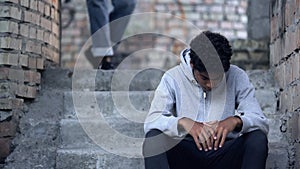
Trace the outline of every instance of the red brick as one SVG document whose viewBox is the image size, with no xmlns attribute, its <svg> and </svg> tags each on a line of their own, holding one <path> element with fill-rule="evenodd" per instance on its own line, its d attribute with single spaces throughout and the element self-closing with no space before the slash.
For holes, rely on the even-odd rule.
<svg viewBox="0 0 300 169">
<path fill-rule="evenodd" d="M 59 46 L 60 42 L 58 38 L 52 35 L 51 37 L 52 43 L 53 46 L 57 49 L 59 49 Z"/>
<path fill-rule="evenodd" d="M 29 26 L 24 24 L 20 24 L 20 35 L 25 36 L 23 37 L 28 37 L 29 35 Z"/>
<path fill-rule="evenodd" d="M 59 27 L 56 23 L 52 23 L 52 32 L 57 36 L 59 36 Z"/>
<path fill-rule="evenodd" d="M 291 15 L 290 2 L 288 1 L 286 1 L 285 8 L 285 12 L 284 17 L 286 18 L 282 18 L 286 21 L 283 23 L 285 23 L 284 27 L 287 27 L 291 25 Z"/>
<path fill-rule="evenodd" d="M 54 63 L 59 63 L 60 57 L 59 58 L 59 53 L 57 52 L 52 52 L 54 53 L 53 56 L 52 61 L 56 62 Z"/>
<path fill-rule="evenodd" d="M 30 27 L 29 36 L 29 38 L 36 39 L 37 39 L 37 29 L 33 27 Z"/>
<path fill-rule="evenodd" d="M 295 80 L 299 79 L 300 74 L 299 73 L 300 69 L 299 71 L 300 64 L 299 61 L 299 54 L 296 54 L 292 56 L 292 78 L 294 82 Z"/>
<path fill-rule="evenodd" d="M 300 48 L 300 23 L 298 23 L 297 27 L 296 25 L 297 29 L 296 32 L 296 36 L 297 44 L 296 45 L 299 50 Z M 300 13 L 300 12 L 299 11 L 299 13 Z M 299 19 L 300 19 L 300 18 L 299 17 Z"/>
<path fill-rule="evenodd" d="M 29 40 L 26 42 L 26 51 L 29 52 L 35 53 L 37 54 L 41 54 L 41 44 L 35 41 Z"/>
<path fill-rule="evenodd" d="M 295 111 L 299 106 L 300 108 L 300 102 L 295 102 L 298 101 L 299 101 L 299 92 L 297 91 L 298 87 L 297 85 L 293 85 L 292 87 L 293 89 L 292 90 L 293 94 L 292 101 L 292 110 Z"/>
<path fill-rule="evenodd" d="M 37 29 L 37 39 L 41 41 L 43 41 L 44 31 L 45 30 Z"/>
<path fill-rule="evenodd" d="M 13 81 L 18 81 L 16 82 L 23 83 L 24 81 L 24 71 L 21 69 L 10 69 L 9 72 L 9 79 Z"/>
<path fill-rule="evenodd" d="M 9 68 L 2 67 L 1 69 L 0 67 L 0 79 L 7 80 L 8 78 L 9 72 Z"/>
<path fill-rule="evenodd" d="M 28 67 L 28 55 L 26 55 L 20 54 L 19 59 L 19 65 L 21 66 Z"/>
<path fill-rule="evenodd" d="M 294 141 L 300 138 L 300 136 L 299 131 L 300 133 L 298 126 L 299 114 L 297 112 L 293 112 L 292 114 L 291 112 L 291 117 L 288 122 L 288 130 L 291 136 L 289 139 L 292 139 L 290 140 Z"/>
<path fill-rule="evenodd" d="M 23 104 L 23 99 L 19 99 L 7 98 L 0 98 L 0 110 L 8 110 L 17 109 L 21 108 L 21 107 Z"/>
<path fill-rule="evenodd" d="M 38 11 L 43 14 L 44 14 L 44 10 L 45 6 L 44 8 L 45 4 L 45 3 L 41 1 L 38 1 Z"/>
<path fill-rule="evenodd" d="M 294 111 L 293 106 L 293 99 L 294 95 L 293 91 L 294 93 L 293 88 L 294 90 L 293 86 L 289 86 L 287 89 L 287 91 L 286 95 L 287 99 L 286 102 L 283 103 L 286 105 L 288 112 L 292 112 Z"/>
<path fill-rule="evenodd" d="M 293 107 L 296 109 L 300 108 L 300 92 L 299 94 L 300 89 L 300 85 L 298 85 L 300 84 L 296 85 L 294 90 L 295 92 L 293 100 Z"/>
<path fill-rule="evenodd" d="M 36 0 L 30 0 L 30 8 L 34 10 L 37 10 L 37 5 L 38 5 Z"/>
<path fill-rule="evenodd" d="M 5 34 L 5 32 L 18 34 L 18 23 L 12 21 L 6 20 L 2 21 L 0 21 L 0 32 L 4 32 Z"/>
<path fill-rule="evenodd" d="M 45 4 L 44 8 L 45 6 L 44 11 L 44 12 L 46 16 L 50 16 L 50 6 L 46 4 Z"/>
<path fill-rule="evenodd" d="M 50 34 L 50 33 L 45 31 L 44 33 L 43 40 L 45 42 L 49 44 L 50 44 L 51 39 Z"/>
<path fill-rule="evenodd" d="M 21 20 L 21 12 L 22 12 L 19 8 L 12 6 L 3 6 L 2 4 L 0 12 L 0 17 L 7 17 L 17 19 L 17 20 Z"/>
<path fill-rule="evenodd" d="M 54 20 L 56 23 L 59 23 L 59 18 L 60 20 L 59 16 L 60 18 L 60 13 L 57 11 L 55 11 Z M 83 18 L 86 19 L 86 18 L 87 17 Z M 76 18 L 76 15 L 75 16 Z"/>
<path fill-rule="evenodd" d="M 285 91 L 282 91 L 279 96 L 280 101 L 279 110 L 279 111 L 284 113 L 285 111 L 286 113 L 286 104 L 287 100 L 286 93 Z"/>
<path fill-rule="evenodd" d="M 28 11 L 24 11 L 24 21 L 27 22 L 32 23 L 38 25 L 39 25 L 40 20 L 40 16 L 33 12 Z"/>
<path fill-rule="evenodd" d="M 26 98 L 35 98 L 37 94 L 37 90 L 36 87 L 33 87 L 25 85 L 20 84 L 18 87 L 17 94 L 18 96 Z"/>
<path fill-rule="evenodd" d="M 280 88 L 284 88 L 285 86 L 285 79 L 284 81 L 285 77 L 285 70 L 284 63 L 280 65 L 275 68 L 275 76 L 276 80 L 278 83 Z"/>
<path fill-rule="evenodd" d="M 0 64 L 7 65 L 11 65 L 16 66 L 18 65 L 18 61 L 19 59 L 18 54 L 8 53 L 0 53 Z"/>
<path fill-rule="evenodd" d="M 44 68 L 44 63 L 45 59 L 43 58 L 37 58 L 37 69 L 43 70 Z"/>
<path fill-rule="evenodd" d="M 50 20 L 43 17 L 41 17 L 41 26 L 47 30 L 51 31 L 51 27 L 52 29 L 51 25 L 51 21 Z"/>
<path fill-rule="evenodd" d="M 21 39 L 19 39 L 12 37 L 0 37 L 0 48 L 11 49 L 21 50 L 21 47 L 22 43 Z"/>
<path fill-rule="evenodd" d="M 28 60 L 28 67 L 34 69 L 36 69 L 37 63 L 37 59 L 34 57 L 29 57 Z"/>
<path fill-rule="evenodd" d="M 9 138 L 0 138 L 0 160 L 3 162 L 6 157 L 10 154 L 11 148 L 11 139 Z"/>
<path fill-rule="evenodd" d="M 28 70 L 30 71 L 25 71 L 24 74 L 24 81 L 26 82 L 40 84 L 41 80 L 41 75 L 40 73 L 35 71 L 32 71 Z"/>
<path fill-rule="evenodd" d="M 18 121 L 12 120 L 8 122 L 7 121 L 1 122 L 0 123 L 0 137 L 14 137 L 16 133 L 18 123 L 16 122 Z"/>
<path fill-rule="evenodd" d="M 48 59 L 52 60 L 53 55 L 53 51 L 48 47 L 46 46 L 42 46 L 42 56 Z"/>
<path fill-rule="evenodd" d="M 51 12 L 50 16 L 53 21 L 55 18 L 55 11 L 56 11 L 52 6 L 51 8 Z"/>
<path fill-rule="evenodd" d="M 277 27 L 278 18 L 279 17 L 275 16 L 271 18 L 271 26 L 270 24 L 271 29 L 271 33 L 270 42 L 272 43 L 276 40 L 277 36 L 277 34 L 276 29 L 277 31 L 276 27 Z"/>
<path fill-rule="evenodd" d="M 284 80 L 286 85 L 287 85 L 291 84 L 292 80 L 292 66 L 291 59 L 288 59 L 285 63 L 285 78 Z"/>
<path fill-rule="evenodd" d="M 28 7 L 29 7 L 29 0 L 21 0 L 20 2 L 21 6 Z"/>
</svg>

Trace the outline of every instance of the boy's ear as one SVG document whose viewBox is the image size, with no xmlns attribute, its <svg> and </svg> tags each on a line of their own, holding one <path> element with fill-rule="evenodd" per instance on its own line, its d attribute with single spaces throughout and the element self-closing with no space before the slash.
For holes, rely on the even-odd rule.
<svg viewBox="0 0 300 169">
<path fill-rule="evenodd" d="M 193 64 L 190 60 L 190 64 L 193 69 L 194 65 Z"/>
</svg>

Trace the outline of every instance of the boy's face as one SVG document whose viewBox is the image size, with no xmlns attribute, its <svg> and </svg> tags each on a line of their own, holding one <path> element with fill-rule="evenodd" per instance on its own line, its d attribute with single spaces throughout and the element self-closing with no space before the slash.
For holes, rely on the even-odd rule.
<svg viewBox="0 0 300 169">
<path fill-rule="evenodd" d="M 192 66 L 193 70 L 194 77 L 198 83 L 202 88 L 205 91 L 209 91 L 213 88 L 217 87 L 219 85 L 223 78 L 223 74 L 217 73 L 210 73 L 209 76 L 207 72 L 200 72 L 197 70 L 193 68 L 193 64 Z"/>
</svg>

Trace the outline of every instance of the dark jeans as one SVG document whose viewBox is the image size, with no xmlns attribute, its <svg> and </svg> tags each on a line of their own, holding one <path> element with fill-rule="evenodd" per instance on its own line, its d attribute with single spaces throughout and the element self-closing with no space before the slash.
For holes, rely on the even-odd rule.
<svg viewBox="0 0 300 169">
<path fill-rule="evenodd" d="M 196 145 L 192 138 L 190 137 L 181 141 L 177 141 L 157 130 L 151 130 L 146 134 L 146 138 L 149 138 L 160 135 L 154 139 L 145 139 L 143 147 L 143 154 L 145 158 L 145 168 L 148 169 L 265 169 L 266 160 L 268 153 L 268 143 L 266 135 L 262 131 L 258 130 L 244 134 L 236 139 L 230 139 L 226 141 L 222 148 L 220 148 L 216 151 L 212 150 L 206 152 L 198 150 Z M 169 145 L 173 145 L 172 144 L 176 146 L 168 150 Z"/>
<path fill-rule="evenodd" d="M 113 7 L 113 11 L 109 11 L 109 0 L 87 0 L 87 5 L 90 23 L 90 27 L 92 36 L 93 49 L 94 48 L 102 47 L 107 48 L 111 47 L 111 42 L 116 43 L 120 41 L 123 35 L 130 18 L 130 16 L 134 10 L 136 4 L 136 0 L 111 0 Z M 103 52 L 98 54 L 103 56 Z"/>
</svg>

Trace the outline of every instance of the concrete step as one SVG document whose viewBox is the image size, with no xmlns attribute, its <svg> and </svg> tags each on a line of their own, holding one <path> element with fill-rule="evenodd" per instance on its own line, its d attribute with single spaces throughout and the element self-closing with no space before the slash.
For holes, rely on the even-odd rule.
<svg viewBox="0 0 300 169">
<path fill-rule="evenodd" d="M 274 143 L 269 143 L 269 152 L 266 165 L 266 169 L 285 169 L 289 168 L 288 150 L 288 145 L 281 142 L 272 142 Z"/>
<path fill-rule="evenodd" d="M 85 168 L 106 169 L 108 168 L 113 169 L 121 168 L 128 169 L 140 169 L 144 168 L 143 159 L 140 158 L 142 153 L 142 145 L 144 133 L 142 123 L 131 121 L 130 117 L 139 115 L 145 115 L 148 111 L 153 91 L 146 91 L 142 92 L 136 91 L 126 92 L 117 91 L 119 92 L 64 92 L 64 109 L 63 118 L 60 123 L 60 136 L 61 142 L 58 152 L 57 150 L 56 167 L 58 169 L 72 168 L 79 169 Z M 124 118 L 122 114 L 131 114 L 129 118 Z M 135 109 L 132 114 L 127 110 Z M 126 98 L 130 101 L 125 103 Z M 78 115 L 81 111 L 83 115 Z M 91 127 L 91 132 L 87 131 Z M 130 104 L 130 107 L 124 103 Z"/>
<path fill-rule="evenodd" d="M 132 91 L 128 92 L 124 91 L 116 91 L 114 92 L 105 91 L 101 92 L 64 92 L 64 103 L 63 118 L 76 118 L 80 117 L 83 118 L 92 119 L 96 116 L 103 115 L 101 116 L 108 117 L 112 116 L 115 117 L 122 117 L 124 116 L 134 121 L 142 122 L 147 114 L 153 97 L 154 91 Z"/>
<path fill-rule="evenodd" d="M 111 169 L 142 169 L 144 168 L 144 164 L 143 159 L 137 158 L 129 158 L 116 155 L 102 151 L 96 151 L 92 149 L 79 149 L 75 150 L 60 150 L 57 152 L 56 165 L 56 169 Z"/>
<path fill-rule="evenodd" d="M 80 70 L 58 69 L 48 69 L 43 72 L 43 82 L 48 82 L 41 85 L 46 88 L 65 89 L 72 90 L 72 82 L 73 84 L 73 90 L 108 91 L 112 90 L 117 91 L 144 91 L 155 90 L 160 81 L 164 71 L 156 69 L 149 68 L 144 70 Z M 252 70 L 247 72 L 251 81 L 256 89 L 267 89 L 274 88 L 275 84 L 272 72 L 267 70 Z"/>
<path fill-rule="evenodd" d="M 115 148 L 124 150 L 129 147 L 131 144 L 133 149 L 138 146 L 137 144 L 141 145 L 141 141 L 143 141 L 144 134 L 143 127 L 143 123 L 137 123 L 131 122 L 125 119 L 115 118 L 100 120 L 86 120 L 80 121 L 76 119 L 65 119 L 61 121 L 60 126 L 60 132 L 61 142 L 60 149 L 84 149 L 88 148 L 98 150 L 104 150 L 112 147 L 114 150 Z M 139 154 L 142 150 L 138 148 L 135 154 Z"/>
<path fill-rule="evenodd" d="M 47 83 L 41 84 L 46 88 L 53 88 L 63 90 L 70 90 L 99 91 L 136 91 L 145 91 L 154 90 L 157 86 L 164 72 L 160 70 L 156 69 L 134 70 L 79 70 L 57 69 L 48 69 L 43 72 L 43 81 Z"/>
</svg>

